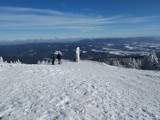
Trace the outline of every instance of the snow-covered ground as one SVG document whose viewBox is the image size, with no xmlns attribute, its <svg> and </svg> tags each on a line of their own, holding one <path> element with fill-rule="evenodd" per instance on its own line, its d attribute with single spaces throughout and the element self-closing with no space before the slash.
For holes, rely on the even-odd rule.
<svg viewBox="0 0 160 120">
<path fill-rule="evenodd" d="M 0 120 L 69 120 L 139 120 L 160 120 L 160 72 L 156 71 L 145 71 L 133 69 L 120 68 L 107 65 L 102 63 L 87 61 L 82 61 L 78 63 L 64 61 L 62 65 L 36 65 L 14 64 L 0 64 Z"/>
</svg>

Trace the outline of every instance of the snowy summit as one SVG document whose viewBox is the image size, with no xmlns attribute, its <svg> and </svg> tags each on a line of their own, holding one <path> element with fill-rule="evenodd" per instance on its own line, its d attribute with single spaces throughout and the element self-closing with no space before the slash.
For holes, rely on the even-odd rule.
<svg viewBox="0 0 160 120">
<path fill-rule="evenodd" d="M 0 66 L 0 120 L 139 120 L 160 120 L 160 72 L 156 71 L 146 71 L 133 69 L 121 68 L 110 66 L 102 63 L 87 61 L 80 61 L 79 63 L 63 61 L 61 65 L 37 65 L 15 64 L 1 63 Z"/>
</svg>

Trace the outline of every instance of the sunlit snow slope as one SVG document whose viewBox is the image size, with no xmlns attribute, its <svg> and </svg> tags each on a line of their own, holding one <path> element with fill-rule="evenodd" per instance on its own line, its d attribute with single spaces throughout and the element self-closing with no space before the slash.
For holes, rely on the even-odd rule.
<svg viewBox="0 0 160 120">
<path fill-rule="evenodd" d="M 132 69 L 120 68 L 107 65 L 106 64 L 88 61 L 82 61 L 78 63 L 70 62 L 65 62 L 61 65 L 36 65 L 14 64 L 0 64 L 0 120 L 70 120 L 117 120 L 136 120 L 140 119 L 149 120 L 160 120 L 160 72 L 154 71 L 145 71 Z"/>
</svg>

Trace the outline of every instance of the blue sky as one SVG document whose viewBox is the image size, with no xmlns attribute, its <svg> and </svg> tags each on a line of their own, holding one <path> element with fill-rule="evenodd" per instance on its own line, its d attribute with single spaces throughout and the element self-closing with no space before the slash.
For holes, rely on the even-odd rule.
<svg viewBox="0 0 160 120">
<path fill-rule="evenodd" d="M 149 36 L 160 36 L 160 0 L 0 0 L 0 40 L 13 40 L 20 39 L 18 40 L 34 39 L 43 39 L 80 38 L 115 37 L 126 37 Z"/>
</svg>

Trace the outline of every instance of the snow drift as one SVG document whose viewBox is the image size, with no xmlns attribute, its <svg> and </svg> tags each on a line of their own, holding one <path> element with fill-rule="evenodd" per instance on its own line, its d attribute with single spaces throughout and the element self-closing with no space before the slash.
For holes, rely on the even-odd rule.
<svg viewBox="0 0 160 120">
<path fill-rule="evenodd" d="M 66 120 L 70 119 L 83 120 L 107 120 L 123 119 L 134 120 L 140 119 L 151 120 L 160 120 L 160 72 L 156 71 L 145 71 L 133 69 L 119 68 L 100 63 L 88 61 L 82 61 L 78 63 L 64 61 L 62 65 L 36 65 L 14 64 L 8 64 L 6 63 L 0 64 L 0 120 L 50 120 L 48 119 L 56 120 Z"/>
</svg>

